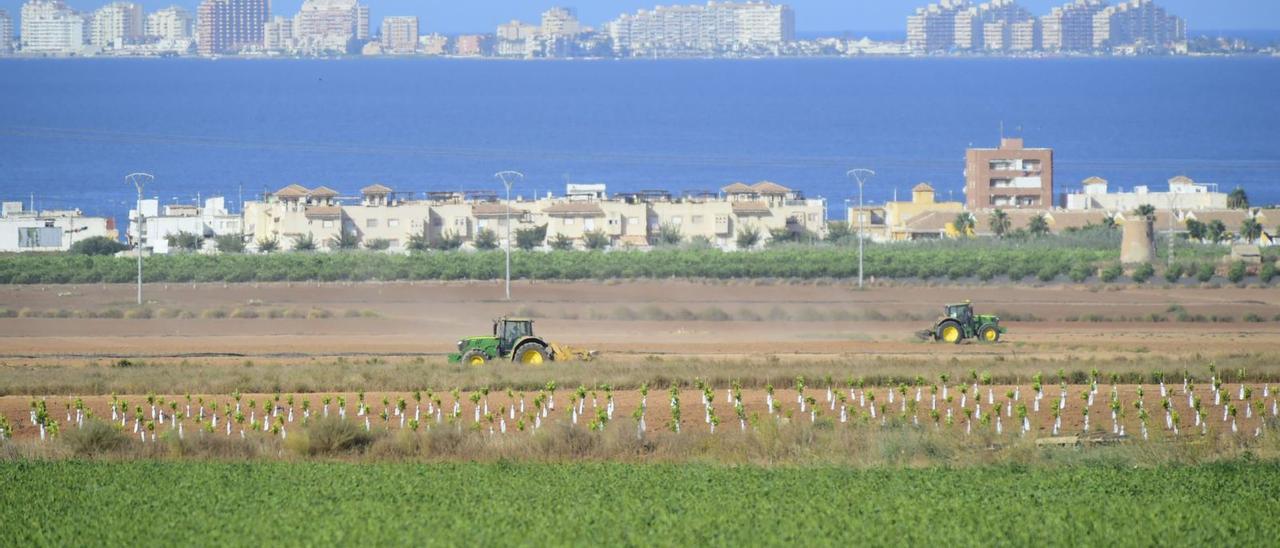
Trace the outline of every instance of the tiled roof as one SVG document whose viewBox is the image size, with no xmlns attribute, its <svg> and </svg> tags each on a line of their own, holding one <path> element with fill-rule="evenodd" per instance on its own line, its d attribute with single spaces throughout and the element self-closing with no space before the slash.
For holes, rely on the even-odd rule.
<svg viewBox="0 0 1280 548">
<path fill-rule="evenodd" d="M 311 191 L 307 188 L 295 183 L 296 184 L 291 184 L 275 192 L 275 196 L 278 198 L 299 198 L 307 196 Z"/>
<path fill-rule="evenodd" d="M 912 192 L 934 192 L 934 188 L 927 183 L 923 182 L 913 187 Z"/>
<path fill-rule="evenodd" d="M 526 215 L 527 211 L 513 207 L 509 207 L 503 204 L 497 203 L 486 202 L 472 205 L 472 214 L 476 217 L 502 217 L 506 216 L 509 208 L 510 215 L 515 216 L 521 216 Z"/>
<path fill-rule="evenodd" d="M 314 197 L 335 197 L 339 195 L 338 192 L 326 186 L 320 186 L 310 191 L 309 196 Z"/>
<path fill-rule="evenodd" d="M 732 209 L 734 214 L 739 215 L 768 215 L 772 212 L 764 202 L 756 201 L 738 201 L 732 203 Z"/>
<path fill-rule="evenodd" d="M 542 211 L 546 214 L 556 216 L 593 217 L 605 216 L 604 212 L 598 204 L 589 202 L 560 202 L 547 207 Z"/>
<path fill-rule="evenodd" d="M 748 194 L 756 192 L 749 186 L 740 182 L 735 182 L 722 188 L 721 191 L 727 194 Z"/>
<path fill-rule="evenodd" d="M 305 215 L 308 218 L 335 219 L 341 217 L 341 206 L 313 206 L 306 208 Z"/>
<path fill-rule="evenodd" d="M 381 184 L 374 184 L 361 189 L 361 194 L 388 194 L 394 191 L 390 188 Z"/>
<path fill-rule="evenodd" d="M 763 181 L 757 183 L 750 188 L 761 194 L 772 195 L 782 195 L 792 192 L 792 190 L 776 183 L 768 181 Z"/>
</svg>

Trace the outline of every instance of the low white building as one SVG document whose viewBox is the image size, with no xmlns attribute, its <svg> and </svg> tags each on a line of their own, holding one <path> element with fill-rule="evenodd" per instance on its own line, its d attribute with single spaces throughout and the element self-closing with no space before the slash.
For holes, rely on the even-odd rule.
<svg viewBox="0 0 1280 548">
<path fill-rule="evenodd" d="M 165 254 L 171 252 L 168 238 L 183 233 L 189 233 L 198 235 L 205 239 L 228 234 L 241 234 L 243 223 L 240 215 L 227 212 L 225 199 L 221 197 L 205 199 L 204 208 L 186 204 L 165 205 L 161 211 L 158 200 L 152 199 L 142 200 L 143 231 L 139 238 L 137 223 L 137 209 L 129 210 L 129 220 L 128 239 L 130 244 L 140 241 L 143 248 L 150 248 L 153 254 Z M 207 240 L 202 248 L 210 246 Z"/>
<path fill-rule="evenodd" d="M 97 236 L 103 236 L 113 239 L 118 238 L 114 219 L 101 217 L 86 217 L 78 210 L 61 210 L 29 211 L 24 209 L 22 202 L 4 202 L 0 211 L 0 252 L 68 251 L 75 242 Z"/>
<path fill-rule="evenodd" d="M 1066 194 L 1064 206 L 1068 210 L 1102 210 L 1116 212 L 1131 211 L 1144 204 L 1149 204 L 1157 210 L 1208 210 L 1227 209 L 1228 195 L 1218 191 L 1217 184 L 1200 184 L 1185 176 L 1178 176 L 1168 180 L 1168 192 L 1152 192 L 1147 185 L 1136 186 L 1128 192 L 1109 192 L 1109 182 L 1099 177 L 1091 177 L 1083 182 L 1080 192 Z"/>
</svg>

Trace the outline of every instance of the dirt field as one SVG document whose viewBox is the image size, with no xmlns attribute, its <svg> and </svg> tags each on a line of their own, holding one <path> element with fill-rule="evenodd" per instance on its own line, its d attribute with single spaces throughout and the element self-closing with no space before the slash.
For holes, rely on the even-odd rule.
<svg viewBox="0 0 1280 548">
<path fill-rule="evenodd" d="M 490 283 L 419 283 L 186 285 L 150 284 L 144 290 L 150 308 L 180 317 L 141 319 L 86 319 L 75 316 L 128 312 L 133 306 L 133 285 L 49 286 L 7 286 L 0 288 L 0 306 L 24 317 L 0 318 L 0 363 L 83 363 L 86 358 L 146 357 L 175 359 L 196 356 L 293 360 L 301 356 L 382 355 L 429 355 L 449 352 L 459 337 L 486 333 L 491 319 L 508 313 L 538 317 L 537 332 L 556 341 L 598 349 L 610 355 L 758 356 L 762 354 L 822 356 L 875 355 L 1069 355 L 1084 357 L 1134 352 L 1215 354 L 1272 351 L 1280 347 L 1280 292 L 1264 289 L 1094 289 L 1070 286 L 1030 287 L 882 287 L 860 292 L 845 283 L 792 285 L 743 282 L 638 281 L 634 282 L 515 283 L 512 302 L 503 302 L 501 285 Z M 1000 345 L 939 345 L 918 343 L 911 334 L 931 322 L 944 302 L 971 299 L 979 312 L 1004 314 L 1011 332 Z M 1200 321 L 1176 321 L 1180 313 Z M 257 319 L 225 317 L 248 313 Z"/>
</svg>

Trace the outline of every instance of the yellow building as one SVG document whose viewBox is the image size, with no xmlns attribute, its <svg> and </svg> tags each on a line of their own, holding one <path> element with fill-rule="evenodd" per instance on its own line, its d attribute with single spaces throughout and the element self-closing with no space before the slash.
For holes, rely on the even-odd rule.
<svg viewBox="0 0 1280 548">
<path fill-rule="evenodd" d="M 964 211 L 964 204 L 960 202 L 937 202 L 935 189 L 927 183 L 921 183 L 912 188 L 912 201 L 888 201 L 881 207 L 866 207 L 867 216 L 864 220 L 869 238 L 874 241 L 901 241 L 919 239 L 910 226 L 912 219 L 926 215 L 953 220 L 956 215 Z M 858 207 L 850 207 L 847 218 L 852 220 L 850 228 L 856 231 L 858 219 Z M 954 226 L 947 229 L 947 232 L 954 232 Z"/>
</svg>

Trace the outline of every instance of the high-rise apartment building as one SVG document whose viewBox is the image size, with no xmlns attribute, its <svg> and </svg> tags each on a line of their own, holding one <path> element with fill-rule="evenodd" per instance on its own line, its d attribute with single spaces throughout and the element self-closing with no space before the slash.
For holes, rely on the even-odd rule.
<svg viewBox="0 0 1280 548">
<path fill-rule="evenodd" d="M 522 22 L 517 19 L 497 26 L 496 36 L 495 53 L 500 56 L 509 57 L 525 57 L 532 54 L 535 39 L 539 36 L 541 30 L 538 26 Z"/>
<path fill-rule="evenodd" d="M 965 171 L 966 183 L 965 191 L 967 208 L 973 210 L 996 208 L 1047 208 L 1052 206 L 1053 188 L 1053 150 L 1046 148 L 1024 148 L 1022 138 L 1002 138 L 998 149 L 982 149 L 972 148 L 967 150 Z"/>
<path fill-rule="evenodd" d="M 116 49 L 126 45 L 140 43 L 144 35 L 144 20 L 141 5 L 129 2 L 112 2 L 100 8 L 93 13 L 90 26 L 91 30 L 89 41 L 95 47 L 106 49 Z"/>
<path fill-rule="evenodd" d="M 301 46 L 309 49 L 330 50 L 345 50 L 352 40 L 359 41 L 369 40 L 369 7 L 360 4 L 355 0 L 305 0 L 294 20 L 294 34 Z"/>
<path fill-rule="evenodd" d="M 964 45 L 963 49 L 969 49 L 976 43 L 980 44 L 981 40 L 974 41 L 974 34 L 981 32 L 974 28 L 977 23 L 975 13 L 969 12 L 971 6 L 969 0 L 943 0 L 918 9 L 907 18 L 907 43 L 910 50 L 918 52 L 930 52 L 951 50 L 958 42 Z M 957 27 L 961 28 L 958 38 Z"/>
<path fill-rule="evenodd" d="M 13 26 L 11 18 L 6 10 L 0 9 L 0 55 L 6 55 L 13 52 Z"/>
<path fill-rule="evenodd" d="M 581 26 L 575 10 L 571 8 L 554 7 L 542 14 L 541 21 L 541 33 L 546 36 L 553 37 L 570 37 L 575 36 L 581 32 Z"/>
<path fill-rule="evenodd" d="M 44 54 L 65 55 L 80 53 L 84 50 L 88 35 L 88 18 L 72 10 L 61 0 L 32 0 L 22 5 L 20 27 L 21 31 L 20 45 L 23 52 Z"/>
<path fill-rule="evenodd" d="M 641 10 L 633 14 L 625 14 L 606 25 L 617 52 L 671 51 L 676 52 L 707 53 L 722 50 L 756 47 L 772 47 L 795 41 L 795 22 L 794 13 L 790 6 L 766 2 L 734 3 L 713 1 L 705 5 L 660 6 L 651 10 Z"/>
<path fill-rule="evenodd" d="M 392 16 L 383 18 L 381 29 L 381 42 L 383 50 L 388 53 L 403 54 L 410 54 L 416 52 L 419 38 L 419 19 L 415 16 Z"/>
<path fill-rule="evenodd" d="M 197 19 L 198 52 L 202 55 L 210 55 L 228 53 L 235 53 L 246 47 L 262 47 L 264 24 L 268 21 L 270 13 L 270 0 L 204 0 L 198 8 Z"/>
<path fill-rule="evenodd" d="M 1185 21 L 1179 17 L 1170 15 L 1151 0 L 1130 0 L 1130 1 L 1107 7 L 1093 16 L 1092 48 L 1097 49 L 1135 45 L 1163 48 L 1167 48 L 1186 41 Z"/>
<path fill-rule="evenodd" d="M 192 36 L 192 19 L 190 14 L 187 10 L 177 6 L 170 7 L 161 9 L 147 15 L 145 27 L 145 34 L 148 39 L 163 41 L 171 41 L 190 40 Z"/>
<path fill-rule="evenodd" d="M 1081 52 L 1093 50 L 1094 16 L 1107 7 L 1106 3 L 1101 0 L 1076 0 L 1074 2 L 1053 8 L 1049 14 L 1040 18 L 1042 33 L 1041 49 L 1056 52 Z"/>
<path fill-rule="evenodd" d="M 294 49 L 293 20 L 289 18 L 280 16 L 273 16 L 268 22 L 264 24 L 263 39 L 263 48 L 268 51 L 285 51 Z"/>
</svg>

